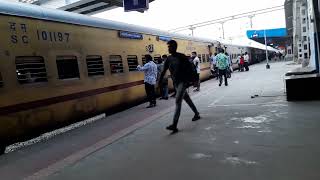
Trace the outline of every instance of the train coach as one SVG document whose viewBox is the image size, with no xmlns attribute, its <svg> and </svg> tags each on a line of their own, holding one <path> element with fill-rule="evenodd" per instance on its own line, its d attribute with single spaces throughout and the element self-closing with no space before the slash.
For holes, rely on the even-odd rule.
<svg viewBox="0 0 320 180">
<path fill-rule="evenodd" d="M 190 55 L 192 51 L 197 51 L 201 62 L 201 80 L 209 78 L 210 74 L 209 52 L 214 53 L 218 47 L 218 41 L 197 38 L 181 35 L 168 33 L 163 31 L 85 16 L 57 10 L 46 9 L 36 6 L 18 3 L 0 2 L 0 60 L 0 148 L 2 153 L 8 144 L 27 139 L 51 129 L 75 122 L 89 116 L 108 111 L 118 107 L 142 100 L 145 96 L 143 80 L 144 74 L 136 71 L 137 64 L 144 65 L 144 54 L 151 54 L 155 60 L 168 53 L 166 42 L 172 38 L 179 43 L 178 51 Z"/>
</svg>

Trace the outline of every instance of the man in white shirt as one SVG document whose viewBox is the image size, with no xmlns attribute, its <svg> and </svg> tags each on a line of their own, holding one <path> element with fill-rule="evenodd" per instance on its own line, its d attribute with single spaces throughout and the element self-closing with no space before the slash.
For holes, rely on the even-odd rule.
<svg viewBox="0 0 320 180">
<path fill-rule="evenodd" d="M 197 73 L 198 74 L 197 79 L 195 83 L 195 86 L 197 88 L 193 91 L 200 91 L 200 61 L 198 57 L 197 58 L 197 54 L 196 52 L 192 52 L 193 63 L 196 69 Z"/>
<path fill-rule="evenodd" d="M 248 70 L 249 72 L 249 56 L 247 52 L 245 52 L 244 59 L 244 66 L 247 72 Z"/>
<path fill-rule="evenodd" d="M 156 101 L 155 86 L 157 79 L 157 66 L 152 60 L 152 58 L 149 54 L 145 55 L 146 63 L 142 68 L 139 64 L 136 68 L 140 71 L 144 71 L 145 75 L 144 79 L 145 87 L 146 92 L 149 103 L 150 103 L 148 107 L 147 105 L 147 108 L 151 108 L 156 106 Z"/>
</svg>

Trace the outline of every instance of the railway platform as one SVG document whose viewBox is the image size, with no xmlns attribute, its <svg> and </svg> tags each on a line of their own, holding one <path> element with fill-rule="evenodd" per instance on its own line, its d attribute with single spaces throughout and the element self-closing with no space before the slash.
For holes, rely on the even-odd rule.
<svg viewBox="0 0 320 180">
<path fill-rule="evenodd" d="M 235 72 L 229 80 L 229 86 L 218 86 L 218 81 L 214 79 L 201 83 L 201 91 L 195 93 L 190 90 L 193 100 L 201 113 L 202 119 L 195 122 L 190 121 L 194 114 L 184 102 L 179 124 L 180 133 L 172 135 L 164 128 L 172 122 L 174 107 L 174 99 L 157 101 L 158 107 L 151 109 L 146 109 L 146 104 L 140 105 L 54 137 L 45 141 L 0 156 L 0 179 L 48 179 L 52 180 L 89 179 L 100 179 L 121 180 L 125 179 L 146 180 L 182 179 L 186 180 L 201 179 L 234 180 L 299 180 L 303 179 L 314 180 L 320 179 L 319 167 L 320 163 L 318 156 L 320 151 L 320 120 L 319 101 L 297 102 L 287 102 L 285 91 L 285 74 L 288 70 L 298 67 L 289 62 L 270 63 L 272 69 L 265 69 L 265 63 L 253 65 L 248 72 Z"/>
</svg>

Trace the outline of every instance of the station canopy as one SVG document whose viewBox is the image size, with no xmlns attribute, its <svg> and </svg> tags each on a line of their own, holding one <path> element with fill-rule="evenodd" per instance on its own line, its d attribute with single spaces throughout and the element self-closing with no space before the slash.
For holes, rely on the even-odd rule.
<svg viewBox="0 0 320 180">
<path fill-rule="evenodd" d="M 288 37 L 287 29 L 285 28 L 278 28 L 276 29 L 269 29 L 263 30 L 265 29 L 259 30 L 248 30 L 247 32 L 247 36 L 248 38 L 260 43 L 264 44 L 265 42 L 265 34 L 266 36 L 268 46 L 270 46 L 279 49 L 285 49 L 285 48 L 287 44 L 288 40 L 290 40 L 290 37 Z"/>
</svg>

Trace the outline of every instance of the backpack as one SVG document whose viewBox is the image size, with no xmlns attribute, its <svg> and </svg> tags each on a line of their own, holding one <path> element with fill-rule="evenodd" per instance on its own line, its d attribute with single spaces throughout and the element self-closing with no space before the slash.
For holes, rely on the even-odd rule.
<svg viewBox="0 0 320 180">
<path fill-rule="evenodd" d="M 193 82 L 197 81 L 198 77 L 197 69 L 193 62 L 194 61 L 189 61 L 186 56 L 186 58 L 182 58 L 186 60 L 183 61 L 183 66 L 185 67 L 183 67 L 185 74 L 185 78 L 186 82 L 191 83 L 195 83 Z"/>
</svg>

